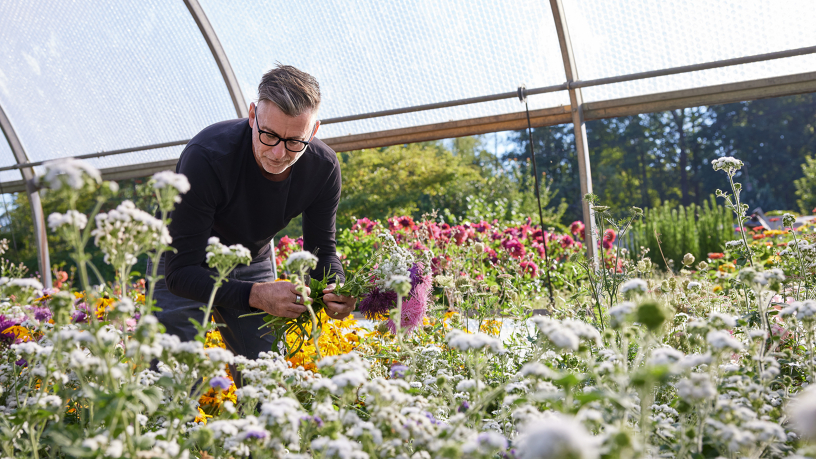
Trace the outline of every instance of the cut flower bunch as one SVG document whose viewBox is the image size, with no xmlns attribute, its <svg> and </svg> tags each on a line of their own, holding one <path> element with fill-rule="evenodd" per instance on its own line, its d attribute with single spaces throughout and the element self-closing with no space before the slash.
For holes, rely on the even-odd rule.
<svg viewBox="0 0 816 459">
<path fill-rule="evenodd" d="M 341 236 L 341 249 L 353 265 L 355 256 L 373 262 L 355 264 L 363 286 L 360 308 L 375 322 L 373 331 L 344 336 L 354 323 L 329 320 L 313 307 L 302 331 L 289 330 L 286 341 L 309 337 L 289 362 L 273 349 L 252 361 L 219 347 L 215 323 L 198 324 L 199 339 L 187 343 L 165 333 L 153 314 L 152 290 L 142 293 L 129 288 L 132 263 L 141 256 L 156 258 L 172 243 L 166 231 L 168 212 L 189 186 L 183 177 L 164 173 L 150 181 L 159 204 L 158 217 L 142 214 L 129 205 L 95 216 L 116 188 L 85 163 L 74 160 L 48 163 L 41 184 L 62 195 L 67 209 L 48 218 L 52 231 L 70 242 L 78 276 L 77 291 L 42 285 L 6 262 L 0 264 L 0 389 L 0 450 L 3 457 L 172 458 L 469 458 L 812 457 L 816 451 L 816 393 L 813 388 L 816 330 L 815 247 L 802 231 L 789 231 L 771 266 L 746 235 L 723 249 L 723 256 L 699 262 L 687 255 L 679 272 L 658 272 L 643 252 L 626 253 L 613 235 L 626 228 L 598 206 L 604 262 L 594 265 L 583 260 L 579 250 L 559 246 L 559 237 L 528 224 L 481 231 L 473 223 L 440 229 L 441 223 L 411 229 L 412 220 L 395 221 L 398 227 L 376 230 L 391 235 L 366 246 L 368 222 Z M 216 290 L 238 264 L 249 262 L 245 248 L 210 240 L 207 261 L 216 272 Z M 117 272 L 118 300 L 111 282 L 96 286 L 85 247 L 93 238 Z M 725 172 L 732 191 L 719 193 L 742 223 L 745 214 L 737 181 L 741 164 L 731 157 L 714 165 Z M 520 264 L 532 262 L 554 274 L 558 295 L 551 305 L 542 293 L 541 276 Z M 288 255 L 292 273 L 303 274 L 310 265 L 309 253 Z M 98 197 L 96 209 L 86 216 L 75 207 L 82 192 Z M 552 266 L 543 265 L 529 253 L 546 242 L 552 250 Z M 242 388 L 231 384 L 227 364 L 242 371 Z M 720 271 L 714 264 L 731 261 L 734 270 Z"/>
</svg>

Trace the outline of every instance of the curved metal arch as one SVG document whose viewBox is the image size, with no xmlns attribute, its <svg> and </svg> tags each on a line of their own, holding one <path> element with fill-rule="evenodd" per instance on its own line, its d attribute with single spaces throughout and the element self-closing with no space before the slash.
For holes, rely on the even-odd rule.
<svg viewBox="0 0 816 459">
<path fill-rule="evenodd" d="M 562 0 L 549 0 L 556 28 L 565 70 L 571 106 L 571 116 L 574 127 L 575 145 L 578 158 L 583 217 L 586 229 L 585 242 L 588 258 L 595 263 L 595 254 L 597 247 L 597 237 L 595 229 L 594 212 L 589 204 L 582 198 L 592 192 L 592 184 L 591 171 L 583 109 L 584 105 L 580 88 L 573 88 L 571 84 L 578 80 L 578 75 Z"/>
<path fill-rule="evenodd" d="M 32 167 L 21 168 L 33 217 L 35 239 L 37 245 L 39 270 L 44 287 L 52 287 L 50 261 L 43 209 L 39 193 L 33 181 L 36 175 Z M 28 163 L 29 159 L 10 121 L 0 104 L 0 128 L 5 136 L 18 164 Z"/>
<path fill-rule="evenodd" d="M 229 92 L 237 114 L 239 118 L 243 118 L 248 117 L 248 108 L 237 79 L 224 50 L 214 30 L 198 0 L 183 0 L 194 19 L 212 54 L 217 64 Z"/>
</svg>

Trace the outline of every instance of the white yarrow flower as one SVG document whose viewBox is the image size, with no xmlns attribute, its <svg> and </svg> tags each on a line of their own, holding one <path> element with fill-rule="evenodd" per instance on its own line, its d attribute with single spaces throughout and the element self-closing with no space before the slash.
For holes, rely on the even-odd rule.
<svg viewBox="0 0 816 459">
<path fill-rule="evenodd" d="M 584 426 L 572 418 L 558 414 L 530 420 L 514 443 L 518 459 L 591 459 L 599 457 L 599 453 L 595 439 L 587 431 Z"/>
</svg>

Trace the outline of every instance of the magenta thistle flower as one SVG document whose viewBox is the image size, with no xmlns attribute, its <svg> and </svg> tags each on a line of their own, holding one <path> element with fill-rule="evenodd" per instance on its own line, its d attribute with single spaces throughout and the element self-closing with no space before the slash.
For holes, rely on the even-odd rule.
<svg viewBox="0 0 816 459">
<path fill-rule="evenodd" d="M 402 308 L 401 327 L 409 333 L 422 324 L 422 322 L 427 310 L 427 305 L 432 288 L 432 276 L 423 274 L 424 268 L 423 263 L 417 263 L 411 268 L 412 288 L 407 301 L 403 301 Z M 388 319 L 388 327 L 392 333 L 396 333 L 396 326 L 392 319 Z"/>
</svg>

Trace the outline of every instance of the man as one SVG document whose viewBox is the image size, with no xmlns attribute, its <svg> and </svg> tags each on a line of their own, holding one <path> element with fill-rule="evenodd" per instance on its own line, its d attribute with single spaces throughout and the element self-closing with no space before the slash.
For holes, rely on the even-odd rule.
<svg viewBox="0 0 816 459">
<path fill-rule="evenodd" d="M 263 76 L 258 92 L 258 103 L 249 104 L 249 118 L 217 123 L 204 129 L 188 143 L 181 155 L 176 171 L 187 176 L 191 186 L 171 215 L 170 231 L 175 252 L 166 252 L 159 267 L 164 279 L 156 283 L 157 317 L 168 331 L 186 341 L 194 339 L 196 330 L 188 318 L 204 321 L 202 303 L 207 303 L 214 284 L 213 272 L 205 263 L 207 240 L 212 236 L 219 237 L 223 244 L 240 244 L 252 251 L 251 265 L 237 267 L 216 294 L 213 316 L 217 323 L 226 324 L 221 330 L 226 346 L 233 352 L 254 359 L 261 352 L 278 348 L 271 335 L 262 336 L 269 329 L 259 330 L 263 316 L 239 317 L 260 310 L 276 316 L 294 318 L 306 311 L 301 295 L 290 282 L 273 282 L 269 242 L 290 220 L 303 213 L 303 249 L 317 254 L 319 261 L 312 275 L 322 278 L 325 273 L 334 273 L 336 282 L 344 281 L 342 266 L 336 254 L 335 223 L 341 188 L 340 168 L 335 152 L 315 136 L 320 126 L 317 116 L 320 100 L 319 84 L 312 76 L 293 67 L 279 65 Z M 325 291 L 326 313 L 333 319 L 346 318 L 354 308 L 356 299 L 335 295 L 331 286 Z"/>
</svg>

